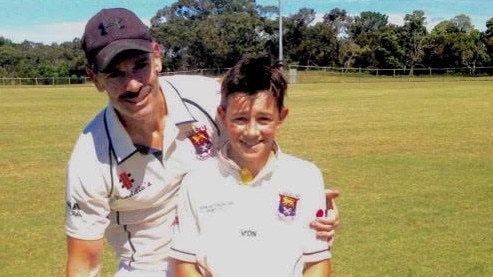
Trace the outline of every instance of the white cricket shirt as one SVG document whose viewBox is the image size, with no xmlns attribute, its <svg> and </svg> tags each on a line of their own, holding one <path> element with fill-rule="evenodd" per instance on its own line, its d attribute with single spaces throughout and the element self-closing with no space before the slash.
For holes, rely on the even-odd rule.
<svg viewBox="0 0 493 277">
<path fill-rule="evenodd" d="M 66 196 L 66 235 L 79 239 L 90 240 L 100 239 L 106 236 L 120 261 L 135 269 L 164 270 L 168 268 L 168 256 L 172 234 L 172 229 L 176 216 L 176 197 L 183 175 L 187 173 L 192 162 L 206 160 L 215 154 L 214 145 L 221 144 L 222 129 L 214 122 L 217 106 L 220 99 L 219 85 L 215 79 L 197 76 L 160 77 L 160 83 L 165 94 L 168 111 L 165 121 L 164 148 L 161 162 L 155 155 L 139 152 L 120 122 L 112 106 L 108 105 L 84 130 L 77 141 L 67 167 Z"/>
<path fill-rule="evenodd" d="M 170 256 L 188 262 L 197 262 L 210 271 L 214 277 L 245 276 L 302 276 L 303 264 L 331 258 L 327 242 L 316 239 L 315 231 L 309 228 L 309 223 L 318 216 L 323 216 L 325 209 L 324 185 L 321 172 L 314 164 L 283 153 L 279 150 L 262 171 L 247 185 L 243 185 L 239 173 L 239 169 L 232 161 L 225 159 L 223 154 L 202 164 L 200 171 L 192 171 L 184 178 L 178 204 L 179 230 L 174 239 Z"/>
</svg>

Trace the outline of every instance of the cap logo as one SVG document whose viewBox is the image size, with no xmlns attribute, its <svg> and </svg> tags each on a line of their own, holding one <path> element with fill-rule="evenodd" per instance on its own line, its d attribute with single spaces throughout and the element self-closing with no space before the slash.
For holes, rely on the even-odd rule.
<svg viewBox="0 0 493 277">
<path fill-rule="evenodd" d="M 116 18 L 109 22 L 103 22 L 97 27 L 100 29 L 101 33 L 101 35 L 105 35 L 109 33 L 109 30 L 114 29 L 112 28 L 121 29 L 125 27 L 125 26 L 122 22 L 123 20 L 119 18 Z"/>
</svg>

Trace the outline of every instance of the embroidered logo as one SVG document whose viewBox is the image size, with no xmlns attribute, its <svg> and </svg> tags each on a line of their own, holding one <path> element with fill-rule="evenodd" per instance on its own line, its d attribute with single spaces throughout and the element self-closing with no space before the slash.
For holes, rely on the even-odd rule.
<svg viewBox="0 0 493 277">
<path fill-rule="evenodd" d="M 195 149 L 195 153 L 198 159 L 203 160 L 207 159 L 207 158 L 212 156 L 214 153 L 214 148 L 211 140 L 207 131 L 206 127 L 202 127 L 202 128 L 195 129 L 188 137 Z"/>
<path fill-rule="evenodd" d="M 129 173 L 123 172 L 119 174 L 120 179 L 119 180 L 121 184 L 122 182 L 122 188 L 126 188 L 126 189 L 130 190 L 133 186 L 134 179 L 131 178 L 131 174 Z"/>
<path fill-rule="evenodd" d="M 123 20 L 119 18 L 115 18 L 108 22 L 107 21 L 103 22 L 102 21 L 98 27 L 100 29 L 100 33 L 101 35 L 105 35 L 109 33 L 110 30 L 114 28 L 119 29 L 121 29 L 125 27 L 122 21 Z"/>
<path fill-rule="evenodd" d="M 294 218 L 296 215 L 297 202 L 299 198 L 293 195 L 287 194 L 279 194 L 279 202 L 278 211 L 281 218 Z"/>
<path fill-rule="evenodd" d="M 80 217 L 81 215 L 81 211 L 80 207 L 77 202 L 74 202 L 66 201 L 67 209 L 69 217 L 70 216 Z"/>
</svg>

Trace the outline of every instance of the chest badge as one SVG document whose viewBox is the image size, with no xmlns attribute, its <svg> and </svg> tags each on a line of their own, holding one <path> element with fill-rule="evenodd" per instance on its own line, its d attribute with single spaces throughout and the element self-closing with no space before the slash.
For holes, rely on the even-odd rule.
<svg viewBox="0 0 493 277">
<path fill-rule="evenodd" d="M 292 195 L 284 194 L 279 194 L 279 204 L 278 208 L 279 216 L 282 218 L 294 218 L 296 215 L 296 211 L 297 205 L 299 198 Z"/>
<path fill-rule="evenodd" d="M 123 172 L 119 174 L 119 180 L 121 184 L 122 182 L 122 188 L 126 188 L 128 190 L 132 189 L 134 180 L 131 176 L 131 174 L 126 172 Z"/>
<path fill-rule="evenodd" d="M 188 138 L 194 146 L 195 150 L 196 157 L 201 160 L 205 160 L 209 157 L 213 156 L 214 152 L 214 147 L 205 127 L 194 130 L 188 137 Z"/>
</svg>

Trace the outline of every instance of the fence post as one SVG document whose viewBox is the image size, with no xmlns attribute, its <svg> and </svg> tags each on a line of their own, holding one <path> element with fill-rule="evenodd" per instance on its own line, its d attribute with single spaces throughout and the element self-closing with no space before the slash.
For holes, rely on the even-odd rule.
<svg viewBox="0 0 493 277">
<path fill-rule="evenodd" d="M 294 84 L 297 82 L 297 69 L 295 68 L 290 68 L 289 71 L 289 83 Z"/>
</svg>

